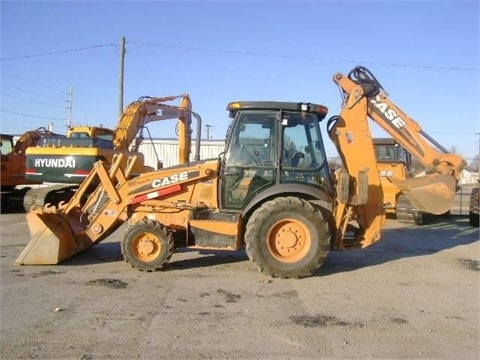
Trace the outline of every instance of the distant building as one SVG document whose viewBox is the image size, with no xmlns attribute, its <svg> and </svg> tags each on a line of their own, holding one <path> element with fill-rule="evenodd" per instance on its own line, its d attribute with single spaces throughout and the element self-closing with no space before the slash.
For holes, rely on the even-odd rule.
<svg viewBox="0 0 480 360">
<path fill-rule="evenodd" d="M 169 167 L 178 164 L 178 153 L 179 151 L 178 140 L 174 139 L 144 139 L 138 150 L 144 154 L 145 161 L 145 165 L 153 167 L 154 169 L 158 169 L 157 160 L 162 162 L 163 167 Z M 220 140 L 202 140 L 200 148 L 200 159 L 207 159 L 216 158 L 224 151 L 225 145 L 225 139 Z M 196 141 L 192 141 L 190 160 L 193 161 L 195 152 Z"/>
<path fill-rule="evenodd" d="M 459 181 L 460 184 L 465 185 L 472 184 L 476 184 L 479 178 L 479 173 L 477 172 L 470 172 L 466 170 L 463 170 L 461 173 Z"/>
</svg>

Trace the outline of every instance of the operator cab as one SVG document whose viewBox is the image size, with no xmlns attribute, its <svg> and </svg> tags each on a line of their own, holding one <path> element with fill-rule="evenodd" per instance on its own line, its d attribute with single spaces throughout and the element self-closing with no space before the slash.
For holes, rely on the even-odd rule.
<svg viewBox="0 0 480 360">
<path fill-rule="evenodd" d="M 1 134 L 0 139 L 0 151 L 2 155 L 10 154 L 13 150 L 13 136 L 9 135 Z"/>
<path fill-rule="evenodd" d="M 393 139 L 391 138 L 374 138 L 373 140 L 375 151 L 376 156 L 379 163 L 404 163 L 409 170 L 411 167 L 411 154 L 408 152 Z"/>
<path fill-rule="evenodd" d="M 263 197 L 280 193 L 303 193 L 318 194 L 320 189 L 329 194 L 333 193 L 332 185 L 319 124 L 325 117 L 328 111 L 326 107 L 310 103 L 272 102 L 250 101 L 252 102 L 233 102 L 228 104 L 227 109 L 233 119 L 227 132 L 226 149 L 221 171 L 222 183 L 220 196 L 223 209 L 242 210 L 258 195 Z"/>
</svg>

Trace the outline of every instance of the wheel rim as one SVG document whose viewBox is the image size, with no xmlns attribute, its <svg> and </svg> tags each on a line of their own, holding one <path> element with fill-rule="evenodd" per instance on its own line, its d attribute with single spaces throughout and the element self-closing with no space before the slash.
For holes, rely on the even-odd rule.
<svg viewBox="0 0 480 360">
<path fill-rule="evenodd" d="M 280 261 L 289 263 L 298 261 L 304 257 L 308 252 L 312 243 L 310 233 L 307 227 L 301 222 L 294 219 L 283 219 L 272 226 L 268 234 L 267 243 L 269 250 L 274 257 Z"/>
<path fill-rule="evenodd" d="M 152 261 L 158 257 L 161 252 L 162 246 L 159 238 L 153 234 L 147 232 L 138 235 L 133 239 L 132 246 L 132 251 L 135 257 L 140 260 L 144 262 Z"/>
</svg>

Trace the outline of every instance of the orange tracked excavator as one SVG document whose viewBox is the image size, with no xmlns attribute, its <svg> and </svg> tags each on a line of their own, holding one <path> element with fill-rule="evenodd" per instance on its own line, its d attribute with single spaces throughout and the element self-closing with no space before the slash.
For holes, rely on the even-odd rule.
<svg viewBox="0 0 480 360">
<path fill-rule="evenodd" d="M 2 189 L 7 188 L 12 188 L 18 185 L 35 184 L 39 182 L 25 180 L 25 150 L 29 147 L 35 146 L 39 144 L 43 136 L 54 134 L 44 128 L 39 128 L 35 130 L 30 130 L 21 135 L 14 144 L 13 135 L 1 134 L 1 150 L 2 160 L 1 183 Z"/>
<path fill-rule="evenodd" d="M 28 185 L 38 184 L 38 181 L 27 179 L 25 175 L 26 169 L 25 163 L 26 159 L 25 153 L 27 148 L 38 145 L 44 136 L 57 135 L 52 132 L 42 127 L 35 130 L 30 130 L 21 135 L 14 144 L 14 135 L 1 134 L 1 208 L 2 214 L 5 210 L 14 211 L 22 205 L 22 199 L 25 193 L 29 189 Z"/>
<path fill-rule="evenodd" d="M 312 275 L 323 263 L 329 250 L 368 246 L 378 240 L 385 217 L 382 188 L 367 118 L 369 103 L 381 93 L 370 89 L 368 84 L 358 83 L 341 74 L 336 74 L 333 79 L 342 87 L 345 97 L 341 114 L 329 122 L 329 132 L 347 168 L 331 174 L 327 161 L 320 126 L 327 113 L 327 107 L 312 103 L 253 101 L 229 102 L 227 109 L 232 119 L 227 135 L 225 151 L 216 159 L 201 160 L 142 174 L 136 177 L 131 176 L 136 157 L 131 158 L 127 166 L 121 166 L 123 154 L 119 155 L 109 170 L 102 161 L 98 161 L 71 201 L 58 209 L 46 207 L 29 212 L 27 217 L 32 239 L 17 259 L 16 264 L 55 264 L 70 258 L 104 239 L 128 219 L 129 225 L 121 241 L 121 251 L 126 262 L 138 270 L 151 271 L 162 269 L 178 247 L 212 248 L 235 250 L 245 246 L 248 256 L 262 272 L 274 277 L 295 278 Z M 442 206 L 435 205 L 433 210 L 442 211 L 451 194 L 451 186 L 439 183 L 438 188 L 414 183 L 410 194 L 413 198 L 424 190 L 441 202 Z M 441 166 L 448 184 L 455 183 L 456 170 L 449 161 Z M 85 190 L 93 183 L 101 184 L 84 200 Z M 377 102 L 387 100 L 380 95 Z M 431 200 L 424 206 L 430 210 Z M 407 181 L 400 186 L 409 187 Z"/>
</svg>

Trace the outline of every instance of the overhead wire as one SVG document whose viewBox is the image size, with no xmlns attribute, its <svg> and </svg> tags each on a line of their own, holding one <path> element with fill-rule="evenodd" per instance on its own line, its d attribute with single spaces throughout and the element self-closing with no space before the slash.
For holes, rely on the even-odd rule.
<svg viewBox="0 0 480 360">
<path fill-rule="evenodd" d="M 67 107 L 63 106 L 49 103 L 46 103 L 30 99 L 25 98 L 10 94 L 2 92 L 0 92 L 1 95 L 27 101 L 31 103 L 33 103 L 50 106 L 54 107 L 61 108 L 65 109 Z"/>
<path fill-rule="evenodd" d="M 118 44 L 110 43 L 106 43 L 108 44 L 91 45 L 93 46 L 78 48 L 70 49 L 54 51 L 43 53 L 27 55 L 16 56 L 1 58 L 0 61 L 7 61 L 14 60 L 25 59 L 44 56 L 54 55 L 81 51 L 95 49 L 105 47 L 116 46 L 114 47 L 118 46 Z"/>
<path fill-rule="evenodd" d="M 371 62 L 352 60 L 325 58 L 279 54 L 232 50 L 174 45 L 162 43 L 154 43 L 127 41 L 127 44 L 142 46 L 170 48 L 191 51 L 207 52 L 228 54 L 277 58 L 281 58 L 297 60 L 304 60 L 324 62 L 360 63 L 374 65 L 398 67 L 405 67 L 425 69 L 468 71 L 478 71 L 480 68 L 458 67 L 423 65 L 400 63 L 378 62 Z M 115 43 L 106 43 L 86 47 L 53 51 L 42 53 L 18 56 L 0 58 L 0 61 L 5 61 L 16 60 L 76 52 L 90 50 L 107 47 L 113 47 L 117 48 L 119 45 Z M 60 92 L 60 90 L 44 85 L 39 84 L 12 74 L 2 71 L 6 75 L 43 87 Z M 65 100 L 54 97 L 38 93 L 17 87 L 12 85 L 3 84 L 22 91 L 37 95 L 51 98 L 57 100 Z M 49 117 L 35 116 L 3 109 L 0 109 L 2 111 L 20 115 L 29 116 L 40 118 L 56 120 L 65 120 L 63 119 L 57 119 Z"/>
<path fill-rule="evenodd" d="M 299 60 L 306 60 L 324 62 L 330 62 L 349 63 L 384 66 L 401 67 L 406 67 L 424 69 L 448 70 L 467 71 L 478 71 L 480 68 L 476 67 L 463 67 L 441 66 L 425 65 L 401 63 L 379 62 L 353 60 L 326 58 L 280 54 L 266 53 L 250 51 L 245 51 L 221 49 L 175 45 L 162 43 L 157 43 L 126 41 L 127 44 L 142 46 L 158 47 L 178 49 L 192 51 L 207 52 L 254 56 L 280 58 Z M 112 43 L 106 43 L 86 47 L 61 50 L 29 55 L 15 56 L 0 58 L 0 61 L 6 61 L 26 59 L 30 58 L 76 52 L 101 48 L 106 47 L 113 47 L 117 48 L 120 44 Z"/>
<path fill-rule="evenodd" d="M 45 119 L 49 120 L 53 120 L 64 121 L 65 119 L 56 118 L 52 117 L 48 117 L 35 115 L 28 114 L 19 112 L 13 111 L 6 109 L 0 108 L 0 111 L 3 112 L 18 115 L 30 117 L 35 118 Z"/>
<path fill-rule="evenodd" d="M 390 66 L 403 67 L 407 67 L 425 69 L 448 70 L 477 71 L 480 70 L 480 68 L 456 67 L 441 66 L 421 65 L 399 63 L 377 62 L 373 62 L 354 60 L 350 60 L 301 56 L 280 54 L 264 53 L 248 51 L 227 50 L 223 49 L 203 48 L 157 43 L 135 42 L 128 41 L 125 43 L 144 46 L 171 48 L 193 51 L 208 52 L 243 55 L 264 57 L 281 58 L 299 60 L 306 60 L 324 62 L 330 62 L 353 63 L 357 64 L 360 63 L 368 65 Z"/>
<path fill-rule="evenodd" d="M 63 99 L 56 97 L 48 95 L 43 94 L 25 89 L 14 85 L 3 83 L 5 82 L 0 82 L 3 86 L 6 86 L 12 88 L 28 93 L 49 98 L 61 101 L 65 101 L 65 99 Z"/>
<path fill-rule="evenodd" d="M 56 88 L 52 86 L 49 86 L 32 81 L 10 73 L 2 70 L 2 73 L 6 75 L 20 80 L 26 82 L 33 84 L 37 86 L 45 88 L 50 90 L 55 91 L 62 94 L 65 94 L 65 92 Z"/>
<path fill-rule="evenodd" d="M 2 82 L 0 82 L 2 88 L 6 87 L 14 89 L 30 94 L 35 95 L 35 97 L 42 97 L 46 98 L 60 101 L 63 105 L 59 105 L 57 104 L 44 102 L 16 95 L 2 91 L 0 94 L 7 97 L 14 98 L 30 103 L 38 104 L 62 109 L 67 109 L 66 104 L 65 106 L 66 99 L 50 95 L 36 91 L 32 91 L 19 86 L 14 85 Z M 44 119 L 52 121 L 65 121 L 65 119 L 59 118 L 56 116 L 45 116 L 29 114 L 23 112 L 11 110 L 9 109 L 1 108 L 0 111 L 9 114 L 31 118 Z M 66 92 L 57 89 L 50 86 L 45 85 L 32 81 L 26 79 L 16 75 L 2 71 L 2 73 L 11 77 L 12 78 L 41 87 L 43 89 L 48 89 L 48 91 L 54 91 L 60 94 L 66 94 Z"/>
</svg>

